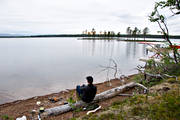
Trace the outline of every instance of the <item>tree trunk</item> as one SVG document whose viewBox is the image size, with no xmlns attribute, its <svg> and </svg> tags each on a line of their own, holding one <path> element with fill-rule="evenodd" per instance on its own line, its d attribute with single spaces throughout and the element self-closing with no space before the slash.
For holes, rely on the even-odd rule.
<svg viewBox="0 0 180 120">
<path fill-rule="evenodd" d="M 147 88 L 144 86 L 138 83 L 130 82 L 130 83 L 123 85 L 119 87 L 118 87 L 108 90 L 96 95 L 96 97 L 95 97 L 93 102 L 97 102 L 105 99 L 111 98 L 117 95 L 118 95 L 123 92 L 127 90 L 136 86 L 140 87 L 147 91 Z M 47 109 L 45 111 L 42 115 L 42 117 L 46 117 L 52 115 L 59 115 L 66 112 L 70 111 L 75 107 L 82 107 L 88 104 L 82 101 L 79 101 L 75 103 L 76 104 L 70 105 L 68 104 L 55 107 Z"/>
</svg>

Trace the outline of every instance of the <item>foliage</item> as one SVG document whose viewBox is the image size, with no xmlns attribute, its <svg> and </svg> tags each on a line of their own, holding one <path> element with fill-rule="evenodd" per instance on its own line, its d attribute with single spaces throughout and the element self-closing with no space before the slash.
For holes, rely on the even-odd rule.
<svg viewBox="0 0 180 120">
<path fill-rule="evenodd" d="M 151 87 L 155 85 L 159 84 L 163 82 L 163 79 L 155 78 L 150 78 L 146 79 L 148 78 L 145 79 L 145 76 L 142 74 L 137 74 L 139 75 L 135 75 L 133 78 L 133 82 L 134 81 L 143 85 L 147 87 Z M 139 90 L 138 89 L 138 91 L 139 91 Z"/>
<path fill-rule="evenodd" d="M 3 120 L 13 120 L 13 118 L 8 116 L 9 115 L 3 115 L 0 117 L 1 119 L 0 120 L 2 119 Z"/>
<path fill-rule="evenodd" d="M 148 27 L 145 27 L 142 32 L 143 32 L 143 35 L 147 35 L 149 32 L 150 31 Z"/>
<path fill-rule="evenodd" d="M 75 100 L 71 97 L 70 96 L 67 100 L 68 103 L 70 104 L 74 104 L 75 102 Z"/>
<path fill-rule="evenodd" d="M 156 61 L 155 63 L 154 59 L 149 59 L 146 63 L 146 69 L 153 69 L 156 65 Z"/>
<path fill-rule="evenodd" d="M 168 52 L 167 51 L 169 50 L 166 50 L 158 52 L 161 53 L 161 61 L 155 61 L 154 59 L 150 59 L 146 61 L 146 65 L 144 67 L 140 66 L 137 67 L 141 74 L 138 75 L 134 77 L 134 81 L 135 81 L 142 84 L 147 87 L 150 87 L 154 85 L 162 83 L 165 80 L 163 79 L 168 77 L 169 76 L 173 77 L 172 76 L 176 77 L 176 76 L 180 75 L 180 62 L 176 63 L 173 58 L 169 57 L 170 56 Z M 176 58 L 178 58 L 177 60 L 179 61 L 179 57 Z M 178 53 L 175 55 L 179 55 Z"/>
<path fill-rule="evenodd" d="M 176 76 L 180 75 L 180 64 L 165 64 L 164 68 L 162 72 L 164 73 L 168 73 L 167 74 Z"/>
<path fill-rule="evenodd" d="M 167 8 L 171 10 L 169 11 L 171 11 L 173 15 L 177 15 L 180 14 L 180 0 L 168 0 L 166 1 L 160 1 L 159 4 L 161 7 L 162 8 Z"/>
<path fill-rule="evenodd" d="M 148 60 L 145 67 L 145 72 L 150 72 L 154 74 L 158 74 L 160 73 L 161 75 L 166 74 L 176 76 L 180 75 L 180 63 L 178 63 L 176 64 L 173 59 L 167 56 L 163 56 L 160 63 L 156 62 L 152 59 Z"/>
<path fill-rule="evenodd" d="M 75 110 L 76 109 L 74 105 L 75 101 L 72 97 L 69 97 L 67 100 L 68 104 L 70 105 L 73 110 Z"/>
<path fill-rule="evenodd" d="M 140 34 L 141 33 L 141 29 L 140 31 L 136 26 L 132 32 L 133 35 Z"/>
<path fill-rule="evenodd" d="M 73 99 L 74 91 L 71 91 L 70 96 L 67 100 L 68 103 L 70 104 L 74 104 L 76 101 Z"/>
<path fill-rule="evenodd" d="M 126 33 L 130 35 L 132 32 L 131 28 L 129 26 L 126 30 Z"/>
<path fill-rule="evenodd" d="M 163 10 L 165 8 L 169 8 L 170 10 L 173 14 L 173 15 L 177 15 L 180 14 L 180 0 L 168 0 L 164 1 L 156 2 L 155 7 L 154 5 L 154 9 L 149 17 L 149 20 L 152 22 L 157 22 L 160 28 L 161 29 L 165 39 L 169 44 L 171 46 L 173 45 L 169 38 L 169 32 L 166 21 L 167 21 L 165 17 L 166 16 L 162 14 L 161 15 L 160 10 Z M 173 50 L 173 54 L 175 63 L 176 63 L 180 62 L 176 59 L 178 59 L 177 56 L 177 50 L 174 46 L 172 49 Z"/>
<path fill-rule="evenodd" d="M 69 98 L 67 100 L 68 104 L 73 108 L 71 109 L 75 109 L 75 106 L 73 104 L 76 102 L 73 98 L 73 96 L 74 92 L 72 91 Z"/>
</svg>

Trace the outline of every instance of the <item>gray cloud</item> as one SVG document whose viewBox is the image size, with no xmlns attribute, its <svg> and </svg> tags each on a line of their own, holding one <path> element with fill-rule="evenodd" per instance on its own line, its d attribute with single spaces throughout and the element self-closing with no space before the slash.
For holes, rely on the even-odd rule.
<svg viewBox="0 0 180 120">
<path fill-rule="evenodd" d="M 113 0 L 85 0 L 87 1 L 81 0 L 51 0 L 53 1 L 47 0 L 1 0 L 0 3 L 0 33 L 5 32 L 11 31 L 19 33 L 23 31 L 30 31 L 30 33 L 40 33 L 45 34 L 52 33 L 50 34 L 63 33 L 81 33 L 82 30 L 87 29 L 96 28 L 96 30 L 109 30 L 120 31 L 124 32 L 128 26 L 143 28 L 143 27 L 148 26 L 153 32 L 156 27 L 148 22 L 148 14 L 153 10 L 153 5 L 156 0 L 150 0 L 146 1 L 142 0 L 135 1 Z"/>
<path fill-rule="evenodd" d="M 138 24 L 138 23 L 142 18 L 142 16 L 135 16 L 131 14 L 126 13 L 124 14 L 123 14 L 115 16 L 116 18 L 117 16 L 117 21 L 118 19 L 121 23 L 128 24 Z"/>
</svg>

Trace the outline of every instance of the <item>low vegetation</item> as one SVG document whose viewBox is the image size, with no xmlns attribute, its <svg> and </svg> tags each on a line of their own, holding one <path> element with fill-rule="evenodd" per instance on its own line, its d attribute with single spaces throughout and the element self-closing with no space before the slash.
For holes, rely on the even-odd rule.
<svg viewBox="0 0 180 120">
<path fill-rule="evenodd" d="M 1 117 L 0 115 L 0 120 L 14 120 L 14 118 L 7 115 L 2 115 Z"/>
<path fill-rule="evenodd" d="M 164 89 L 160 89 L 163 91 L 157 90 L 155 88 L 155 92 L 150 91 L 148 94 L 136 94 L 132 97 L 126 99 L 122 101 L 121 100 L 114 102 L 107 108 L 101 112 L 96 114 L 87 115 L 83 117 L 75 118 L 70 119 L 73 120 L 133 120 L 135 119 L 140 120 L 144 119 L 157 120 L 179 120 L 180 118 L 180 87 L 180 77 L 179 77 L 177 82 L 174 78 L 170 78 L 163 81 L 163 83 L 167 83 L 172 85 L 171 86 L 168 90 Z M 160 86 L 161 84 L 157 85 L 154 86 Z"/>
</svg>

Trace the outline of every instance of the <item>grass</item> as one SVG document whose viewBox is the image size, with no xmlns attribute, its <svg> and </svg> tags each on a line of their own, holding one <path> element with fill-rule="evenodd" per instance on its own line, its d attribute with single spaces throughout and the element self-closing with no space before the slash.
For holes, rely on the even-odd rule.
<svg viewBox="0 0 180 120">
<path fill-rule="evenodd" d="M 70 120 L 120 120 L 137 119 L 141 119 L 160 120 L 180 120 L 180 83 L 171 78 L 164 81 L 168 81 L 177 86 L 175 87 L 174 87 L 170 90 L 166 92 L 159 94 L 161 93 L 151 93 L 144 95 L 138 94 L 140 95 L 134 95 L 133 97 L 125 99 L 126 100 L 121 101 L 117 101 L 113 102 L 110 106 L 100 113 L 97 114 L 87 115 L 82 118 L 73 118 Z"/>
<path fill-rule="evenodd" d="M 0 120 L 14 120 L 14 118 L 12 117 L 7 116 L 9 115 L 2 115 L 0 118 Z"/>
<path fill-rule="evenodd" d="M 102 114 L 98 116 L 99 115 L 95 115 L 87 116 L 83 117 L 82 120 L 124 120 L 122 115 L 119 113 L 120 114 L 109 113 L 105 113 L 107 114 Z"/>
<path fill-rule="evenodd" d="M 140 96 L 136 96 L 136 99 L 132 99 L 130 100 L 132 105 L 132 109 L 129 111 L 132 115 L 133 116 L 143 116 L 149 118 L 147 119 L 158 120 L 179 120 L 180 118 L 180 92 L 179 90 L 175 90 L 164 94 L 162 95 L 157 95 L 152 97 L 155 99 L 147 100 L 146 103 L 144 98 Z M 131 101 L 133 100 L 134 102 Z"/>
</svg>

